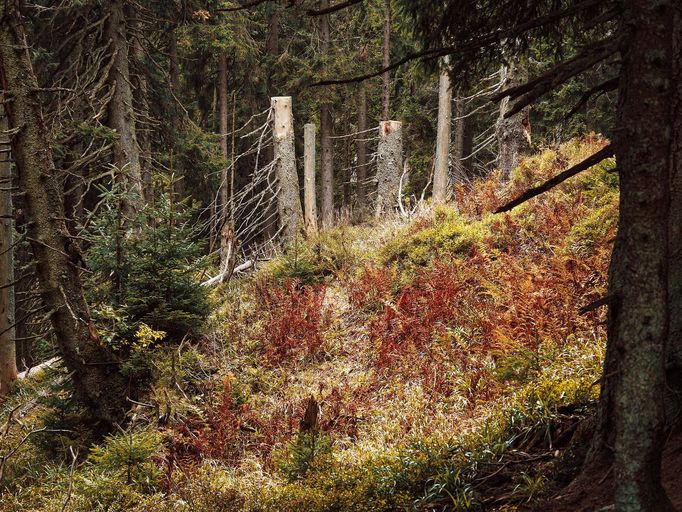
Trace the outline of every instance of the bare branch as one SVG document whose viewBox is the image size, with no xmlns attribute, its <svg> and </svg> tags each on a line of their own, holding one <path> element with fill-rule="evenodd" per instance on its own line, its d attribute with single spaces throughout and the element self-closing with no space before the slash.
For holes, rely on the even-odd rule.
<svg viewBox="0 0 682 512">
<path fill-rule="evenodd" d="M 601 61 L 618 52 L 622 36 L 618 35 L 598 42 L 586 47 L 572 59 L 561 63 L 536 78 L 518 86 L 507 89 L 492 96 L 491 101 L 496 102 L 507 97 L 514 99 L 518 98 L 511 109 L 505 112 L 505 118 L 509 118 L 534 102 L 539 98 L 571 78 L 585 71 Z"/>
<path fill-rule="evenodd" d="M 619 78 L 615 77 L 599 84 L 591 88 L 584 93 L 576 105 L 565 115 L 564 119 L 566 120 L 570 118 L 574 115 L 596 94 L 598 97 L 607 92 L 618 88 Z"/>
<path fill-rule="evenodd" d="M 365 0 L 347 0 L 342 2 L 328 7 L 323 9 L 310 9 L 306 10 L 306 14 L 310 16 L 319 16 L 332 13 L 363 2 Z"/>
<path fill-rule="evenodd" d="M 528 190 L 515 199 L 497 209 L 494 213 L 501 213 L 509 211 L 515 207 L 551 189 L 579 173 L 592 167 L 602 161 L 614 155 L 614 148 L 610 144 L 599 151 L 581 162 L 541 184 Z"/>
</svg>

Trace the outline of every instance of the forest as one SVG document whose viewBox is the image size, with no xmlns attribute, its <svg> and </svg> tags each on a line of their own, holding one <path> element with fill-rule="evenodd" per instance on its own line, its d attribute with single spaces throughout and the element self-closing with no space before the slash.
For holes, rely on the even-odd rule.
<svg viewBox="0 0 682 512">
<path fill-rule="evenodd" d="M 682 1 L 664 0 L 0 0 L 0 512 L 175 511 L 213 512 L 682 511 Z"/>
</svg>

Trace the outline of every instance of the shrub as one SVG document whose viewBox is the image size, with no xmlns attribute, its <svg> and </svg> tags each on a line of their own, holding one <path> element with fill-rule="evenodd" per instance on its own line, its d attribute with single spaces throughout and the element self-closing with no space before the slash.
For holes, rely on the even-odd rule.
<svg viewBox="0 0 682 512">
<path fill-rule="evenodd" d="M 371 265 L 363 268 L 359 271 L 357 276 L 347 282 L 346 287 L 348 291 L 349 301 L 351 305 L 361 310 L 368 311 L 375 311 L 379 309 L 392 297 L 396 290 L 398 274 L 397 270 L 394 266 L 386 267 L 375 266 Z"/>
<path fill-rule="evenodd" d="M 203 247 L 193 222 L 198 207 L 182 203 L 178 206 L 163 194 L 153 205 L 145 205 L 134 218 L 125 222 L 119 207 L 121 193 L 114 187 L 113 191 L 102 190 L 102 199 L 98 211 L 90 213 L 85 235 L 91 244 L 86 254 L 86 263 L 92 272 L 87 280 L 86 293 L 98 323 L 109 328 L 104 337 L 117 348 L 128 345 L 141 324 L 145 323 L 155 330 L 166 332 L 171 340 L 176 340 L 188 333 L 197 331 L 209 311 L 208 290 L 199 284 L 198 275 L 208 262 L 202 257 Z"/>
<path fill-rule="evenodd" d="M 93 447 L 88 458 L 93 471 L 100 471 L 111 474 L 126 484 L 141 490 L 153 490 L 160 484 L 161 472 L 153 458 L 160 455 L 162 448 L 161 436 L 156 432 L 151 430 L 142 430 L 137 432 L 131 431 L 107 436 L 103 444 Z"/>
<path fill-rule="evenodd" d="M 427 223 L 419 223 L 405 230 L 399 234 L 382 249 L 381 253 L 384 263 L 397 262 L 409 267 L 423 266 L 440 257 L 449 258 L 468 255 L 471 249 L 482 240 L 485 234 L 485 228 L 483 224 L 469 221 L 452 210 L 441 206 L 436 212 L 434 220 Z"/>
<path fill-rule="evenodd" d="M 274 456 L 277 467 L 286 477 L 291 482 L 302 479 L 312 470 L 324 471 L 324 467 L 325 463 L 329 463 L 332 446 L 330 435 L 314 430 L 306 432 L 298 432 L 291 441 L 288 442 L 282 451 Z"/>
<path fill-rule="evenodd" d="M 321 285 L 301 285 L 295 281 L 287 280 L 281 286 L 273 285 L 265 281 L 257 281 L 256 286 L 256 293 L 265 317 L 264 335 L 265 339 L 265 356 L 271 362 L 284 360 L 303 350 L 307 355 L 312 356 L 316 354 L 324 342 L 323 334 L 331 321 L 328 313 L 323 306 L 327 286 Z"/>
</svg>

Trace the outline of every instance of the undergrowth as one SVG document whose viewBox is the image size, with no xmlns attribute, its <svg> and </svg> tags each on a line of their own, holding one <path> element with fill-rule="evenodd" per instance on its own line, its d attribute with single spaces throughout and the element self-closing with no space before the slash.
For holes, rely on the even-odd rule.
<svg viewBox="0 0 682 512">
<path fill-rule="evenodd" d="M 1 510 L 51 510 L 306 511 L 371 511 L 514 510 L 542 497 L 554 478 L 580 463 L 572 440 L 585 428 L 599 393 L 605 314 L 599 308 L 580 315 L 580 309 L 605 295 L 607 269 L 617 216 L 617 177 L 609 160 L 505 215 L 491 214 L 501 204 L 600 149 L 606 142 L 592 135 L 523 160 L 504 187 L 496 175 L 457 190 L 455 206 L 441 207 L 408 222 L 397 220 L 336 229 L 308 241 L 300 240 L 251 278 L 234 281 L 215 290 L 212 302 L 220 303 L 205 326 L 206 335 L 195 344 L 142 346 L 153 385 L 132 411 L 129 426 L 89 448 L 74 435 L 47 431 L 32 435 L 13 452 L 24 436 L 60 414 L 55 395 L 68 400 L 68 392 L 27 381 L 0 410 L 1 425 L 15 406 L 36 400 L 36 407 L 0 433 L 0 460 L 5 456 Z M 312 429 L 304 426 L 311 395 L 320 407 Z M 55 438 L 63 440 L 59 451 L 45 449 Z"/>
</svg>

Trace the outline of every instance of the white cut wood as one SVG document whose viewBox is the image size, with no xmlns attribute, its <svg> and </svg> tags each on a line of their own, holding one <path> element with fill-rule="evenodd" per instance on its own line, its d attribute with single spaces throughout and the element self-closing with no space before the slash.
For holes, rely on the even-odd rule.
<svg viewBox="0 0 682 512">
<path fill-rule="evenodd" d="M 201 286 L 209 287 L 224 281 L 226 277 L 225 275 L 225 271 L 223 271 L 215 276 L 201 283 Z M 245 271 L 253 267 L 255 264 L 254 260 L 248 260 L 243 263 L 235 267 L 232 272 L 232 275 L 236 275 Z"/>
</svg>

